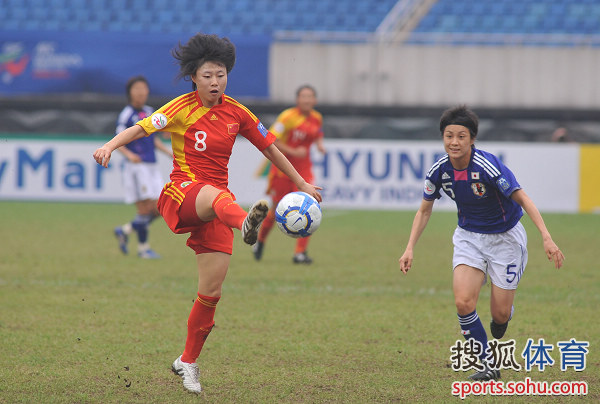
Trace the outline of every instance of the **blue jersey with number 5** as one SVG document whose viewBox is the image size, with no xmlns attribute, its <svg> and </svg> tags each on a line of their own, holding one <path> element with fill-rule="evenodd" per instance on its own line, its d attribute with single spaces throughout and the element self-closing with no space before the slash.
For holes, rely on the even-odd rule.
<svg viewBox="0 0 600 404">
<path fill-rule="evenodd" d="M 458 225 L 466 230 L 479 233 L 502 233 L 512 228 L 519 221 L 523 214 L 521 206 L 509 197 L 513 192 L 521 188 L 514 175 L 497 157 L 492 154 L 473 147 L 469 164 L 465 170 L 455 170 L 446 154 L 435 163 L 426 175 L 423 198 L 427 200 L 439 199 L 442 191 L 456 202 L 458 213 Z"/>
</svg>

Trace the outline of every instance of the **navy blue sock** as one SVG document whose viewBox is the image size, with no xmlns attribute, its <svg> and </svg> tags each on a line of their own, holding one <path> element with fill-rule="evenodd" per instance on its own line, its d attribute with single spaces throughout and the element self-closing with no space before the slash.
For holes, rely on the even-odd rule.
<svg viewBox="0 0 600 404">
<path fill-rule="evenodd" d="M 486 332 L 477 314 L 476 309 L 473 312 L 463 316 L 458 314 L 458 318 L 462 333 L 466 340 L 468 340 L 472 338 L 481 343 L 482 347 L 482 355 L 481 353 L 480 358 L 483 362 L 487 356 L 486 351 L 488 347 L 488 341 Z"/>
<path fill-rule="evenodd" d="M 139 243 L 145 243 L 148 239 L 148 224 L 152 221 L 153 217 L 150 215 L 137 215 L 132 222 L 132 228 L 136 231 L 138 238 Z"/>
</svg>

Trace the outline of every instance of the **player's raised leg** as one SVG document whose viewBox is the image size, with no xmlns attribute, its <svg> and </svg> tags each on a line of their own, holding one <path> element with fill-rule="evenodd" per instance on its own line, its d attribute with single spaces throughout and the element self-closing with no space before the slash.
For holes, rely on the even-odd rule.
<svg viewBox="0 0 600 404">
<path fill-rule="evenodd" d="M 265 218 L 269 209 L 267 200 L 260 200 L 254 203 L 249 212 L 245 212 L 233 199 L 232 194 L 209 185 L 205 185 L 198 193 L 196 200 L 196 210 L 199 218 L 204 221 L 209 221 L 217 217 L 229 227 L 241 230 L 244 242 L 251 245 L 255 244 L 257 240 L 259 227 Z"/>
</svg>

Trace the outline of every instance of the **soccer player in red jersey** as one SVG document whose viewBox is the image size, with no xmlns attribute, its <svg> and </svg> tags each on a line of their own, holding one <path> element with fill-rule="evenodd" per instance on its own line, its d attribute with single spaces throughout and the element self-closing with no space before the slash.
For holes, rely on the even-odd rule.
<svg viewBox="0 0 600 404">
<path fill-rule="evenodd" d="M 314 109 L 317 101 L 315 89 L 308 85 L 303 85 L 296 91 L 296 106 L 285 110 L 280 114 L 269 130 L 277 137 L 275 144 L 285 155 L 303 178 L 309 183 L 313 182 L 312 164 L 309 152 L 311 146 L 314 142 L 321 153 L 326 152 L 323 142 L 322 117 L 320 113 Z M 288 193 L 298 191 L 296 184 L 276 166 L 272 165 L 270 169 L 267 193 L 272 197 L 272 207 L 262 225 L 258 235 L 258 241 L 253 247 L 254 256 L 257 261 L 261 259 L 265 242 L 275 221 L 275 208 L 280 200 Z M 308 264 L 312 263 L 312 259 L 308 256 L 306 251 L 309 241 L 309 237 L 297 239 L 293 262 Z"/>
<path fill-rule="evenodd" d="M 165 185 L 158 201 L 159 211 L 172 231 L 176 233 L 191 233 L 186 244 L 196 252 L 198 271 L 198 294 L 189 316 L 187 338 L 183 354 L 174 361 L 171 369 L 183 378 L 184 388 L 198 394 L 202 387 L 198 380 L 199 368 L 196 362 L 204 343 L 214 325 L 214 313 L 222 292 L 222 285 L 229 266 L 233 240 L 233 227 L 241 230 L 244 242 L 251 245 L 256 243 L 259 228 L 268 211 L 268 203 L 263 200 L 256 202 L 247 213 L 235 202 L 235 198 L 228 188 L 228 163 L 237 134 L 244 136 L 303 191 L 321 201 L 320 188 L 306 182 L 274 144 L 275 138 L 246 107 L 224 94 L 228 76 L 235 63 L 235 46 L 226 38 L 198 33 L 172 52 L 180 67 L 179 77 L 193 81 L 193 91 L 176 98 L 133 126 L 121 132 L 94 153 L 95 161 L 107 168 L 112 151 L 123 145 L 158 131 L 170 132 L 174 157 L 171 181 Z"/>
</svg>

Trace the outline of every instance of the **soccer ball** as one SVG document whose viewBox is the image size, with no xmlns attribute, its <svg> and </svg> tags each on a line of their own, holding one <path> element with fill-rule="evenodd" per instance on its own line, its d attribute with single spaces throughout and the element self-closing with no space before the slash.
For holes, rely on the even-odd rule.
<svg viewBox="0 0 600 404">
<path fill-rule="evenodd" d="M 284 196 L 277 205 L 275 213 L 277 226 L 283 233 L 291 237 L 296 238 L 305 237 L 309 236 L 317 230 L 321 222 L 322 216 L 321 208 L 317 200 L 308 194 L 303 192 L 293 192 Z"/>
</svg>

